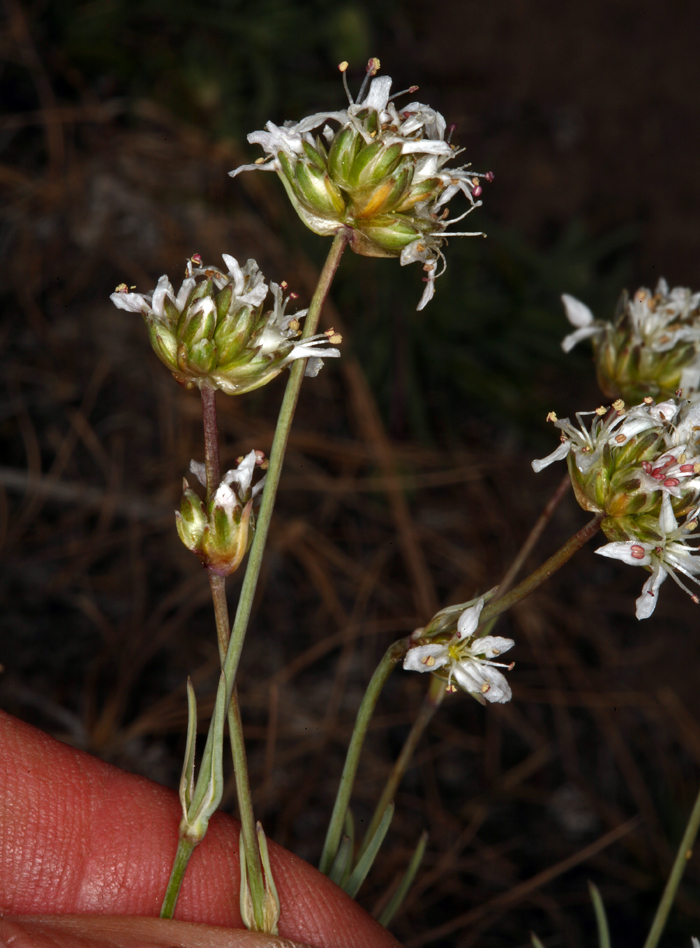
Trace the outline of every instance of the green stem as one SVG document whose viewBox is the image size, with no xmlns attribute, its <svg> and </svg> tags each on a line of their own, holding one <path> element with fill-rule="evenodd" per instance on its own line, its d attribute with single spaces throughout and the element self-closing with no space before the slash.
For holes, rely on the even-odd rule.
<svg viewBox="0 0 700 948">
<path fill-rule="evenodd" d="M 411 638 L 407 637 L 396 642 L 390 646 L 380 662 L 371 679 L 359 708 L 351 740 L 349 746 L 319 866 L 321 872 L 328 874 L 333 864 L 341 840 L 342 832 L 362 748 L 366 734 L 376 703 L 385 683 L 396 664 L 405 657 L 411 643 Z"/>
<path fill-rule="evenodd" d="M 265 892 L 262 868 L 255 827 L 255 820 L 249 778 L 238 692 L 234 685 L 229 703 L 227 715 L 239 813 L 241 821 L 241 836 L 246 859 L 247 877 L 250 890 L 256 927 L 259 931 L 264 930 L 264 896 Z M 210 572 L 209 577 L 216 620 L 217 634 L 221 664 L 224 665 L 229 642 L 229 619 L 225 588 L 225 578 Z"/>
<path fill-rule="evenodd" d="M 487 603 L 482 612 L 480 627 L 481 631 L 487 623 L 520 601 L 532 592 L 559 569 L 582 547 L 597 533 L 606 514 L 598 512 L 587 525 L 571 537 L 555 554 L 510 592 L 499 598 L 493 599 Z"/>
<path fill-rule="evenodd" d="M 529 555 L 537 543 L 541 535 L 559 504 L 568 491 L 571 485 L 571 478 L 568 470 L 553 495 L 549 500 L 514 560 L 499 585 L 497 595 L 499 599 L 508 591 Z"/>
<path fill-rule="evenodd" d="M 196 845 L 194 841 L 183 838 L 180 838 L 164 900 L 161 909 L 160 918 L 171 919 L 173 915 L 186 869 L 191 855 Z"/>
<path fill-rule="evenodd" d="M 417 745 L 425 729 L 442 702 L 446 689 L 446 682 L 434 676 L 430 676 L 431 680 L 429 689 L 388 779 L 365 834 L 363 842 L 357 855 L 358 860 L 362 856 L 380 824 L 386 809 L 394 799 L 398 786 L 406 771 L 414 753 Z"/>
<path fill-rule="evenodd" d="M 692 851 L 700 826 L 700 791 L 699 791 L 682 839 L 667 883 L 648 936 L 643 948 L 655 948 L 663 932 L 667 918 L 674 901 L 685 868 Z"/>
<path fill-rule="evenodd" d="M 256 527 L 233 626 L 224 670 L 229 688 L 233 688 L 260 572 L 289 434 L 305 370 L 306 360 L 299 359 L 293 363 L 281 407 L 271 450 L 260 510 L 256 520 Z M 348 240 L 347 232 L 341 231 L 334 238 L 306 317 L 302 338 L 306 338 L 316 333 L 321 311 Z"/>
</svg>

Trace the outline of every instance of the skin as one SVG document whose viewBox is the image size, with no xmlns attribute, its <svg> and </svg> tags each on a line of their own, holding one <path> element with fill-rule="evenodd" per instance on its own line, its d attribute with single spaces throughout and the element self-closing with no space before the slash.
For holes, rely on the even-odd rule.
<svg viewBox="0 0 700 948">
<path fill-rule="evenodd" d="M 211 821 L 208 835 L 192 856 L 177 907 L 175 922 L 157 919 L 176 847 L 181 804 L 174 793 L 141 777 L 126 773 L 55 740 L 0 711 L 0 948 L 161 948 L 292 948 L 294 943 L 320 948 L 397 948 L 397 941 L 328 879 L 306 863 L 270 841 L 270 855 L 281 904 L 280 939 L 244 931 L 239 912 L 238 822 L 218 813 Z"/>
</svg>

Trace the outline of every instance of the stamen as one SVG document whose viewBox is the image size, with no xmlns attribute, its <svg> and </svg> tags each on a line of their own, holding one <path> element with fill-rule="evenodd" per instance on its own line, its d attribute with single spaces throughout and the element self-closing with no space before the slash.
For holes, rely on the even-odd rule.
<svg viewBox="0 0 700 948">
<path fill-rule="evenodd" d="M 422 659 L 422 663 L 428 667 L 432 667 L 436 664 L 435 656 L 429 655 Z"/>
<path fill-rule="evenodd" d="M 392 101 L 398 97 L 407 94 L 412 94 L 419 90 L 419 85 L 413 85 L 399 92 L 395 93 L 389 97 L 388 101 Z"/>
<path fill-rule="evenodd" d="M 347 80 L 346 72 L 348 68 L 348 61 L 343 61 L 337 66 L 342 75 L 342 79 L 343 83 L 350 105 L 354 105 L 354 101 L 350 92 Z"/>
<path fill-rule="evenodd" d="M 374 77 L 379 70 L 380 66 L 379 58 L 373 57 L 368 62 L 366 69 L 366 74 L 363 80 L 358 97 L 357 102 L 361 103 L 364 99 L 365 94 L 370 78 Z"/>
</svg>

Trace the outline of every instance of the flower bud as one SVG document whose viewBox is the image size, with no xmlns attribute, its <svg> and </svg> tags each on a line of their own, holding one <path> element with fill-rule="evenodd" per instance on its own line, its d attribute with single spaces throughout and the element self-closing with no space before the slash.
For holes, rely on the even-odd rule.
<svg viewBox="0 0 700 948">
<path fill-rule="evenodd" d="M 184 545 L 197 555 L 204 566 L 220 576 L 227 576 L 238 568 L 250 546 L 254 534 L 255 522 L 253 511 L 253 501 L 264 485 L 264 478 L 252 487 L 252 475 L 256 466 L 265 466 L 263 453 L 252 451 L 240 463 L 238 467 L 227 472 L 208 503 L 204 503 L 185 481 L 180 511 L 175 514 L 178 533 Z M 207 478 L 202 466 L 193 461 L 190 468 L 204 484 Z"/>
<path fill-rule="evenodd" d="M 262 145 L 268 160 L 235 169 L 233 176 L 245 170 L 273 170 L 279 175 L 300 218 L 315 232 L 327 237 L 346 229 L 352 249 L 363 256 L 400 257 L 402 265 L 410 261 L 401 254 L 414 241 L 423 245 L 420 254 L 411 254 L 410 262 L 421 260 L 428 275 L 426 288 L 418 308 L 422 309 L 432 296 L 437 260 L 442 258 L 441 247 L 447 236 L 466 236 L 446 229 L 482 203 L 476 199 L 481 192 L 480 177 L 492 181 L 493 175 L 477 175 L 466 166 L 448 169 L 444 166 L 461 152 L 445 138 L 445 118 L 430 107 L 413 101 L 399 111 L 390 96 L 391 78 L 374 76 L 380 66 L 375 58 L 368 65 L 367 76 L 355 103 L 348 91 L 349 105 L 345 110 L 317 114 L 279 127 L 268 121 L 264 130 L 249 134 L 249 143 Z M 449 222 L 445 206 L 460 191 L 468 201 L 467 211 Z M 311 134 L 322 127 L 322 136 Z M 335 131 L 327 122 L 338 123 Z"/>
<path fill-rule="evenodd" d="M 272 309 L 265 309 L 268 287 L 255 261 L 250 259 L 242 269 L 233 257 L 224 255 L 228 273 L 213 267 L 202 268 L 200 258 L 196 255 L 188 262 L 185 280 L 176 296 L 167 276 L 161 277 L 155 290 L 147 294 L 132 293 L 123 285 L 110 297 L 119 308 L 143 313 L 153 350 L 181 384 L 222 390 L 228 394 L 241 394 L 259 387 L 270 381 L 296 358 L 314 358 L 312 371 L 317 371 L 321 363 L 317 356 L 338 357 L 340 351 L 328 346 L 328 338 L 323 334 L 304 339 L 300 338 L 299 321 L 307 314 L 305 310 L 289 316 L 284 313 L 288 302 L 278 284 L 270 283 L 273 300 Z"/>
</svg>

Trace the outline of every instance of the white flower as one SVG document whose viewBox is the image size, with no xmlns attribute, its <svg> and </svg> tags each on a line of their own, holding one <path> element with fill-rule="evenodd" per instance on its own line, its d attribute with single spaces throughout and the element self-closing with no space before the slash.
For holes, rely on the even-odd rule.
<svg viewBox="0 0 700 948">
<path fill-rule="evenodd" d="M 498 671 L 496 667 L 513 667 L 492 660 L 515 645 L 512 639 L 490 636 L 473 639 L 484 603 L 483 596 L 476 604 L 468 608 L 459 617 L 456 635 L 444 643 L 431 642 L 411 648 L 404 659 L 403 669 L 424 672 L 434 672 L 443 669 L 440 677 L 447 678 L 448 690 L 456 690 L 453 681 L 461 688 L 469 693 L 480 696 L 490 702 L 505 703 L 512 698 L 511 690 L 504 676 Z"/>
<path fill-rule="evenodd" d="M 663 497 L 659 525 L 661 539 L 657 542 L 642 542 L 635 540 L 608 543 L 595 551 L 600 555 L 621 560 L 627 564 L 648 567 L 652 573 L 643 586 L 642 595 L 636 600 L 636 617 L 641 620 L 652 615 L 656 606 L 658 590 L 669 574 L 690 596 L 695 603 L 700 602 L 699 598 L 677 577 L 677 571 L 700 584 L 700 557 L 696 556 L 697 548 L 689 545 L 687 538 L 697 526 L 698 510 L 694 511 L 679 528 L 669 496 L 666 492 Z"/>
</svg>

